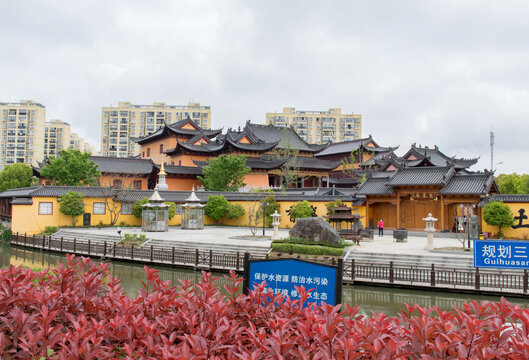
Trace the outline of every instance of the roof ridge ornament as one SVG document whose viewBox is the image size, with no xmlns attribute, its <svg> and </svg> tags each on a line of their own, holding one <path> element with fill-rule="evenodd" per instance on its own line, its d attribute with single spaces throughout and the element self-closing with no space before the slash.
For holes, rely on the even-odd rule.
<svg viewBox="0 0 529 360">
<path fill-rule="evenodd" d="M 149 202 L 164 202 L 164 200 L 160 195 L 156 189 L 149 199 Z"/>
<path fill-rule="evenodd" d="M 190 195 L 185 201 L 185 202 L 190 203 L 199 203 L 200 201 L 200 199 L 196 196 L 195 192 L 194 185 L 192 187 L 192 191 Z"/>
<path fill-rule="evenodd" d="M 164 160 L 162 157 L 162 160 L 160 170 L 158 174 L 159 176 L 161 175 L 165 176 L 168 174 L 165 172 L 164 165 Z"/>
</svg>

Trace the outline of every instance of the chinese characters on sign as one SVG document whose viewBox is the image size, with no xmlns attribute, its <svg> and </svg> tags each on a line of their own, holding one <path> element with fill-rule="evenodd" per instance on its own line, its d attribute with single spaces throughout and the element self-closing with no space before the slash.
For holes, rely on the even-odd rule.
<svg viewBox="0 0 529 360">
<path fill-rule="evenodd" d="M 474 266 L 480 268 L 501 268 L 524 269 L 529 269 L 529 242 L 527 241 L 490 240 L 476 240 L 474 248 Z"/>
<path fill-rule="evenodd" d="M 525 215 L 525 209 L 522 208 L 518 210 L 519 216 L 516 216 L 513 218 L 519 222 L 511 227 L 514 229 L 525 227 L 528 227 L 529 229 L 529 223 L 525 224 L 523 224 L 523 220 L 527 220 L 529 216 Z"/>
<path fill-rule="evenodd" d="M 271 291 L 275 294 L 281 293 L 293 299 L 299 299 L 300 297 L 296 287 L 304 286 L 306 290 L 313 289 L 309 294 L 308 302 L 315 302 L 319 305 L 323 302 L 330 304 L 337 304 L 341 302 L 341 273 L 336 266 L 328 265 L 293 259 L 279 259 L 277 260 L 257 260 L 249 262 L 249 269 L 245 269 L 245 279 L 248 279 L 248 288 L 253 289 L 255 285 L 264 281 L 267 284 L 266 289 Z M 339 287 L 339 295 L 338 295 L 337 287 Z M 338 280 L 336 275 L 340 275 Z"/>
<path fill-rule="evenodd" d="M 273 274 L 263 274 L 256 272 L 253 277 L 254 282 L 258 283 L 261 281 L 267 281 L 267 290 L 272 290 L 274 294 L 282 293 L 286 296 L 290 296 L 292 299 L 300 297 L 296 289 L 290 290 L 287 288 L 282 288 L 282 285 L 292 284 L 299 286 L 304 285 L 306 289 L 309 289 L 319 287 L 321 292 L 315 291 L 309 293 L 309 299 L 328 301 L 328 290 L 329 280 L 326 278 L 312 277 L 308 276 L 306 277 L 302 275 L 300 276 L 292 275 L 290 278 L 289 275 Z M 273 284 L 273 288 L 269 285 Z"/>
</svg>

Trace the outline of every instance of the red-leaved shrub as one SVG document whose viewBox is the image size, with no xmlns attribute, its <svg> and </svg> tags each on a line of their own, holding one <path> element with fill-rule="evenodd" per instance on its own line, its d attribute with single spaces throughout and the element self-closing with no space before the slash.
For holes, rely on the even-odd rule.
<svg viewBox="0 0 529 360">
<path fill-rule="evenodd" d="M 299 306 L 309 298 L 304 288 L 298 288 L 302 298 L 294 301 L 264 291 L 264 282 L 248 295 L 236 295 L 241 280 L 231 273 L 229 286 L 225 286 L 228 296 L 222 296 L 210 274 L 204 273 L 202 281 L 195 286 L 186 281 L 175 287 L 167 281 L 161 281 L 156 271 L 145 267 L 148 281 L 137 297 L 131 299 L 122 292 L 119 280 L 111 277 L 107 264 L 97 264 L 88 259 L 68 256 L 68 267 L 58 263 L 58 269 L 49 269 L 39 272 L 13 266 L 0 270 L 0 354 L 2 359 L 115 359 L 364 359 L 529 359 L 529 311 L 509 303 L 469 302 L 461 309 L 445 312 L 435 307 L 428 309 L 410 305 L 405 312 L 394 318 L 381 314 L 366 316 L 357 315 L 358 308 L 346 305 L 343 312 L 339 306 Z"/>
</svg>

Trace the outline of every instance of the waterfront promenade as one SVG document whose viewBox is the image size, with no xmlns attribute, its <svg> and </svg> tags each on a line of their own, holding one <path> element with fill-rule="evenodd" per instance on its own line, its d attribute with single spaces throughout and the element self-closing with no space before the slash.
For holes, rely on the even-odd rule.
<svg viewBox="0 0 529 360">
<path fill-rule="evenodd" d="M 477 293 L 524 295 L 528 293 L 529 281 L 527 271 L 515 270 L 475 269 L 472 265 L 472 253 L 467 251 L 453 251 L 448 249 L 460 248 L 461 244 L 456 238 L 439 236 L 434 239 L 435 251 L 425 251 L 426 237 L 419 234 L 408 236 L 408 242 L 394 242 L 391 232 L 382 237 L 375 236 L 373 242 L 361 242 L 359 246 L 347 246 L 344 260 L 343 283 L 377 285 L 395 287 L 405 287 Z M 75 238 L 40 237 L 26 236 L 22 234 L 13 234 L 11 241 L 12 245 L 58 252 L 156 265 L 177 266 L 198 269 L 224 271 L 232 270 L 243 271 L 244 252 L 250 252 L 252 258 L 263 258 L 270 246 L 271 239 L 250 239 L 244 238 L 251 233 L 248 228 L 234 228 L 218 226 L 211 226 L 201 230 L 182 230 L 172 227 L 168 233 L 145 233 L 149 240 L 143 247 L 135 249 L 113 246 L 120 239 L 116 228 L 94 229 L 65 229 Z M 131 234 L 140 229 L 134 228 L 124 228 L 121 232 Z M 284 237 L 288 236 L 288 230 L 280 230 L 280 236 Z M 267 228 L 267 235 L 272 235 L 272 230 Z"/>
</svg>

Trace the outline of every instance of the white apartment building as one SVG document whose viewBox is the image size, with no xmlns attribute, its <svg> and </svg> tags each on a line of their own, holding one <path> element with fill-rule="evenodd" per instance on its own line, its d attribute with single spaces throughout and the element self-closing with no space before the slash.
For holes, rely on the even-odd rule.
<svg viewBox="0 0 529 360">
<path fill-rule="evenodd" d="M 328 142 L 339 142 L 360 139 L 362 132 L 362 116 L 359 114 L 342 114 L 341 108 L 332 108 L 326 111 L 301 111 L 291 107 L 285 107 L 282 112 L 266 113 L 266 124 L 271 124 L 280 127 L 293 127 L 301 138 L 310 143 L 317 144 L 322 144 Z"/>
<path fill-rule="evenodd" d="M 18 163 L 24 163 L 28 165 L 35 165 L 44 159 L 44 134 L 45 128 L 46 110 L 44 106 L 31 100 L 21 100 L 17 103 L 0 102 L 1 125 L 0 150 L 0 169 L 2 169 L 7 165 Z"/>
<path fill-rule="evenodd" d="M 118 157 L 128 157 L 138 155 L 140 150 L 140 146 L 132 141 L 133 138 L 143 137 L 152 133 L 166 124 L 171 124 L 188 117 L 188 116 L 200 126 L 205 129 L 211 129 L 211 110 L 209 106 L 202 106 L 198 103 L 189 103 L 186 105 L 167 105 L 162 102 L 156 102 L 151 105 L 138 105 L 127 102 L 119 102 L 117 106 L 103 107 L 101 111 L 101 156 Z"/>
</svg>

